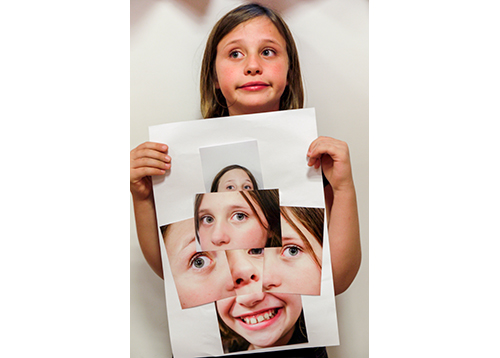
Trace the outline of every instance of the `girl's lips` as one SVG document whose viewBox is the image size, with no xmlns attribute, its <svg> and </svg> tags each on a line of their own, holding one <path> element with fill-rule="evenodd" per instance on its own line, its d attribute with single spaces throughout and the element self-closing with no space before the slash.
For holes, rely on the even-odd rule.
<svg viewBox="0 0 500 358">
<path fill-rule="evenodd" d="M 250 91 L 256 91 L 269 87 L 269 84 L 262 82 L 248 82 L 238 88 L 245 90 Z"/>
<path fill-rule="evenodd" d="M 274 308 L 262 311 L 249 315 L 243 315 L 236 318 L 237 322 L 244 328 L 248 330 L 258 330 L 263 329 L 273 324 L 280 317 L 282 312 L 282 308 Z"/>
</svg>

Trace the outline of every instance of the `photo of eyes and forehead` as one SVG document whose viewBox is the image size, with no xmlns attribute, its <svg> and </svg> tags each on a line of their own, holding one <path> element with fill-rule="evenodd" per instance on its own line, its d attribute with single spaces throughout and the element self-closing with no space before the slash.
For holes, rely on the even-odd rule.
<svg viewBox="0 0 500 358">
<path fill-rule="evenodd" d="M 257 140 L 246 141 L 233 143 L 199 148 L 201 162 L 206 192 L 215 192 L 235 190 L 256 190 L 264 187 Z"/>
<path fill-rule="evenodd" d="M 171 271 L 179 299 L 180 304 L 183 309 L 198 306 L 236 295 L 235 287 L 225 251 L 206 251 L 200 252 L 196 250 L 194 218 L 184 220 L 160 227 L 166 250 Z"/>
<path fill-rule="evenodd" d="M 258 190 L 258 184 L 255 178 L 251 172 L 246 168 L 237 164 L 233 164 L 228 166 L 224 168 L 215 176 L 211 186 L 211 192 L 241 191 L 246 190 Z"/>
<path fill-rule="evenodd" d="M 292 207 L 281 207 L 282 248 L 266 248 L 264 254 L 263 290 L 267 292 L 286 293 L 310 295 L 321 295 L 321 281 L 323 246 L 323 238 L 325 226 L 324 208 Z"/>
<path fill-rule="evenodd" d="M 277 188 L 269 190 L 254 190 L 234 191 L 200 194 L 196 195 L 194 209 L 196 239 L 202 251 L 241 249 L 255 249 L 267 247 L 281 247 L 281 224 L 279 202 L 279 194 Z"/>
</svg>

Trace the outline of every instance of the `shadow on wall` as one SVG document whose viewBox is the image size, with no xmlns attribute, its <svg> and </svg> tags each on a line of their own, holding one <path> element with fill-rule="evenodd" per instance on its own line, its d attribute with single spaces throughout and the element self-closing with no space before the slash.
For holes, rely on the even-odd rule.
<svg viewBox="0 0 500 358">
<path fill-rule="evenodd" d="M 210 4 L 210 0 L 130 0 L 130 27 L 132 28 L 141 21 L 141 20 L 154 5 L 155 3 L 168 1 L 175 4 L 192 15 L 196 21 L 200 21 L 207 13 Z M 283 15 L 290 9 L 300 3 L 313 3 L 319 0 L 259 0 L 255 2 L 271 8 Z M 248 3 L 253 1 L 242 1 L 238 3 L 235 1 L 234 7 L 236 7 L 240 4 Z"/>
<path fill-rule="evenodd" d="M 210 0 L 130 0 L 130 27 L 133 28 L 137 24 L 138 24 L 151 8 L 153 8 L 155 4 L 163 2 L 171 2 L 178 6 L 194 17 L 199 20 L 204 17 L 207 12 Z"/>
</svg>

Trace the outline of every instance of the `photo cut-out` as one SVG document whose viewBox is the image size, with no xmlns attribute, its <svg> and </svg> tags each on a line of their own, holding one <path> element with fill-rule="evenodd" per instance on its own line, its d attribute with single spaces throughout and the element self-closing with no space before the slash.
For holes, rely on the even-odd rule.
<svg viewBox="0 0 500 358">
<path fill-rule="evenodd" d="M 258 248 L 256 249 L 247 249 L 227 250 L 226 253 L 237 297 L 240 296 L 255 293 L 262 293 L 262 282 L 264 259 L 264 248 Z"/>
<path fill-rule="evenodd" d="M 263 290 L 267 292 L 278 293 L 290 293 L 310 295 L 321 295 L 321 287 L 322 257 L 324 221 L 324 209 L 320 208 L 290 207 L 281 207 L 282 248 L 266 248 L 264 255 Z"/>
<path fill-rule="evenodd" d="M 196 194 L 194 209 L 196 239 L 202 251 L 245 249 L 255 249 L 267 247 L 281 247 L 281 224 L 280 219 L 279 196 L 277 188 L 269 190 L 251 190 L 235 191 L 201 194 Z"/>
<path fill-rule="evenodd" d="M 198 306 L 229 297 L 234 296 L 236 293 L 227 258 L 225 251 L 206 251 L 200 252 L 196 250 L 194 222 L 192 218 L 160 227 L 163 237 L 172 274 L 182 309 Z"/>
<path fill-rule="evenodd" d="M 225 299 L 216 302 L 216 310 L 224 353 L 228 353 L 256 349 L 303 343 L 308 343 L 307 333 L 302 305 L 301 295 L 260 292 L 262 293 L 252 294 Z"/>
<path fill-rule="evenodd" d="M 246 190 L 249 189 L 237 186 L 228 189 L 225 181 L 235 174 L 251 181 L 251 186 L 250 190 L 255 190 L 264 188 L 257 140 L 251 140 L 240 142 L 203 147 L 199 148 L 200 157 L 203 173 L 203 180 L 206 188 L 205 192 L 215 192 L 233 190 Z M 224 176 L 223 181 L 219 180 Z"/>
</svg>

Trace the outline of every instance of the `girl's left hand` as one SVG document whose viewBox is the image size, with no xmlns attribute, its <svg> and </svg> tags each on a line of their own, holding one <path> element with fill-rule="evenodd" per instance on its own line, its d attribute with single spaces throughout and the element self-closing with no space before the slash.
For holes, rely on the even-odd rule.
<svg viewBox="0 0 500 358">
<path fill-rule="evenodd" d="M 352 189 L 354 185 L 352 177 L 349 149 L 346 143 L 342 141 L 333 138 L 321 136 L 312 142 L 307 153 L 309 166 L 314 166 L 315 169 L 319 168 L 321 163 L 324 174 L 332 187 L 333 191 L 348 189 Z"/>
</svg>

